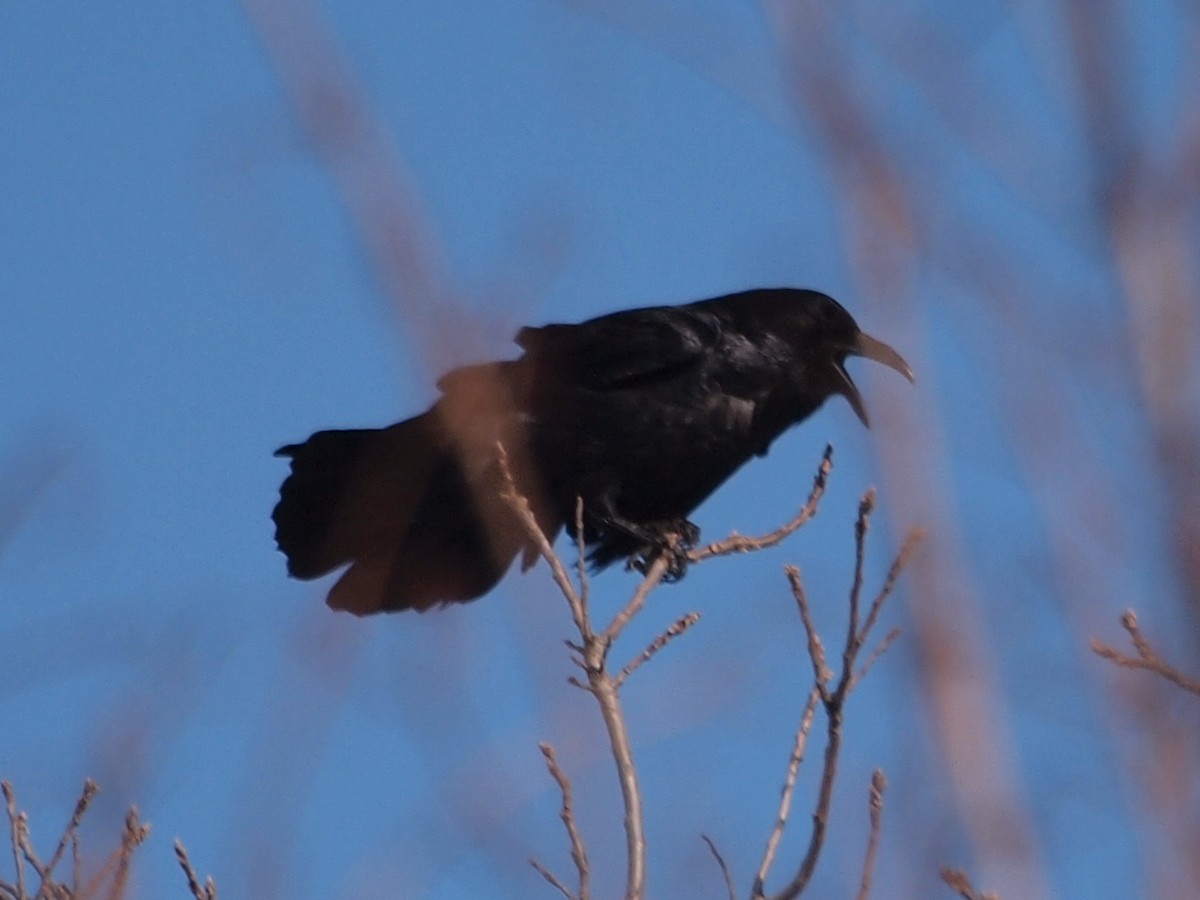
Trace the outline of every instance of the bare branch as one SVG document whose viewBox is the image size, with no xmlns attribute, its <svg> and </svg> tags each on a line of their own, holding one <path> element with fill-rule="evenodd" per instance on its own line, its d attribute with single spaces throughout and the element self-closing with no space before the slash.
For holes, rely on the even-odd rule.
<svg viewBox="0 0 1200 900">
<path fill-rule="evenodd" d="M 867 900 L 872 887 L 873 873 L 881 827 L 883 807 L 883 794 L 888 784 L 882 770 L 876 769 L 873 773 L 869 790 L 869 803 L 870 831 L 860 887 L 857 900 Z"/>
<path fill-rule="evenodd" d="M 808 846 L 795 877 L 772 900 L 794 900 L 810 882 L 823 847 L 842 740 L 842 726 L 845 701 L 862 676 L 894 638 L 896 632 L 890 633 L 856 674 L 857 658 L 884 604 L 893 591 L 897 578 L 910 559 L 921 536 L 920 532 L 913 531 L 890 568 L 882 588 L 873 602 L 862 627 L 858 627 L 858 609 L 865 555 L 865 540 L 874 503 L 874 492 L 868 492 L 861 503 L 855 530 L 856 552 L 855 574 L 850 593 L 849 626 L 836 687 L 831 691 L 829 686 L 832 676 L 826 662 L 823 645 L 814 625 L 798 570 L 793 566 L 786 569 L 806 633 L 815 682 L 808 701 L 812 705 L 817 697 L 822 701 L 827 717 L 826 743 L 818 794 Z M 787 808 L 783 806 L 768 844 L 768 850 L 750 895 L 757 900 L 764 897 L 765 880 L 787 817 Z M 869 891 L 877 835 L 873 835 L 864 876 L 863 890 Z M 798 762 L 793 754 L 793 766 L 789 766 L 787 790 L 789 802 Z"/>
<path fill-rule="evenodd" d="M 866 492 L 860 502 L 855 527 L 855 561 L 849 606 L 849 631 L 846 644 L 847 654 L 859 639 L 859 627 L 860 617 L 859 608 L 863 577 L 866 537 L 869 526 L 870 516 L 874 509 L 876 495 L 873 487 Z"/>
<path fill-rule="evenodd" d="M 795 517 L 776 530 L 758 537 L 743 536 L 735 533 L 722 541 L 712 543 L 689 552 L 689 561 L 698 562 L 711 557 L 762 550 L 776 545 L 802 527 L 816 515 L 832 466 L 833 445 L 827 445 L 817 472 L 810 495 Z"/>
<path fill-rule="evenodd" d="M 575 519 L 577 563 L 577 576 L 581 600 L 585 605 L 589 597 L 590 585 L 587 572 L 586 545 L 584 530 L 584 502 L 581 495 L 576 500 Z"/>
<path fill-rule="evenodd" d="M 1200 695 L 1200 681 L 1186 675 L 1166 662 L 1157 652 L 1141 632 L 1136 615 L 1132 610 L 1126 610 L 1121 618 L 1122 625 L 1128 633 L 1138 655 L 1134 657 L 1126 655 L 1095 638 L 1091 642 L 1091 649 L 1096 653 L 1122 667 L 1141 669 L 1153 672 L 1191 693 Z"/>
<path fill-rule="evenodd" d="M 588 675 L 592 691 L 598 702 L 609 738 L 621 788 L 625 812 L 624 821 L 627 851 L 627 871 L 626 900 L 640 900 L 644 895 L 645 871 L 645 840 L 641 793 L 626 724 L 619 701 L 617 687 L 607 672 L 602 669 Z"/>
<path fill-rule="evenodd" d="M 806 594 L 804 590 L 799 569 L 794 566 L 786 566 L 785 571 L 792 589 L 806 634 L 809 657 L 813 667 L 815 688 L 820 694 L 822 701 L 827 700 L 829 695 L 829 683 L 832 679 L 833 675 L 827 664 L 823 645 L 813 622 Z"/>
<path fill-rule="evenodd" d="M 632 619 L 642 608 L 651 591 L 661 582 L 670 563 L 665 555 L 660 555 L 653 562 L 648 569 L 630 601 L 615 617 L 600 637 L 606 648 L 612 644 Z"/>
<path fill-rule="evenodd" d="M 630 600 L 602 632 L 596 633 L 591 623 L 588 599 L 584 590 L 576 591 L 562 562 L 539 525 L 528 501 L 516 488 L 504 447 L 497 442 L 498 461 L 506 486 L 501 496 L 519 516 L 528 533 L 549 565 L 554 579 L 568 603 L 581 641 L 570 646 L 579 653 L 588 683 L 571 676 L 569 683 L 589 691 L 596 699 L 609 739 L 623 797 L 627 855 L 626 900 L 640 900 L 644 895 L 645 873 L 645 841 L 641 794 L 627 728 L 619 698 L 619 682 L 607 670 L 608 651 L 624 628 L 643 607 L 649 594 L 661 581 L 668 567 L 668 559 L 662 555 L 652 563 Z M 582 555 L 582 504 L 576 503 L 577 547 Z M 531 864 L 553 885 L 564 891 L 559 879 L 532 859 Z"/>
<path fill-rule="evenodd" d="M 125 896 L 130 864 L 134 852 L 148 836 L 151 829 L 149 825 L 140 822 L 137 808 L 132 806 L 127 814 L 120 846 L 116 852 L 116 872 L 109 893 L 110 900 L 118 900 Z"/>
<path fill-rule="evenodd" d="M 690 612 L 679 619 L 660 635 L 637 657 L 629 662 L 615 678 L 616 686 L 620 687 L 628 677 L 642 665 L 649 660 L 672 640 L 685 632 L 700 620 L 700 613 Z"/>
<path fill-rule="evenodd" d="M 579 589 L 572 584 L 567 569 L 539 525 L 528 500 L 517 489 L 504 447 L 497 443 L 498 461 L 505 485 L 501 496 L 518 516 L 569 605 L 581 640 L 566 642 L 588 678 L 568 677 L 568 682 L 595 696 L 609 739 L 623 796 L 627 857 L 626 899 L 639 900 L 645 895 L 645 841 L 641 794 L 626 723 L 619 699 L 619 689 L 633 672 L 700 619 L 694 612 L 678 620 L 614 677 L 607 668 L 609 651 L 629 623 L 644 607 L 649 595 L 665 576 L 670 563 L 665 553 L 652 560 L 629 601 L 602 630 L 593 627 L 589 608 L 582 498 L 576 501 L 575 524 Z M 808 636 L 818 687 L 812 691 L 798 734 L 781 800 L 780 816 L 770 838 L 757 885 L 759 893 L 785 826 L 797 775 L 818 700 L 823 702 L 831 719 L 840 719 L 840 705 L 851 679 L 844 677 L 835 711 L 829 684 L 832 678 L 800 584 L 798 571 L 790 571 Z M 688 553 L 689 561 L 696 562 L 716 556 L 765 548 L 781 541 L 815 516 L 832 466 L 832 447 L 827 446 L 808 498 L 795 518 L 773 533 L 757 538 L 733 537 Z M 581 842 L 573 831 L 573 813 L 567 826 L 578 868 L 587 866 Z M 568 896 L 573 896 L 550 871 L 532 859 L 531 864 L 546 880 Z M 827 750 L 826 770 L 830 783 L 825 789 L 827 807 L 837 743 L 831 756 Z M 566 778 L 562 776 L 565 809 L 569 807 L 569 796 L 565 791 Z M 581 896 L 587 895 L 586 880 L 581 879 Z M 857 632 L 857 618 L 850 633 Z"/>
<path fill-rule="evenodd" d="M 771 833 L 752 888 L 752 897 L 763 897 L 765 879 L 774 861 L 780 841 L 790 813 L 791 803 L 800 766 L 804 757 L 817 703 L 820 699 L 820 690 L 814 686 L 809 695 L 794 740 L 793 747 L 790 757 L 775 824 Z"/>
<path fill-rule="evenodd" d="M 557 877 L 534 858 L 530 858 L 528 862 L 543 878 L 562 893 L 569 900 L 577 900 L 570 891 Z"/>
<path fill-rule="evenodd" d="M 899 627 L 893 627 L 871 652 L 865 662 L 853 678 L 851 685 L 851 689 L 863 679 L 879 658 L 883 656 L 902 632 Z"/>
<path fill-rule="evenodd" d="M 725 883 L 729 900 L 736 900 L 736 893 L 731 873 L 723 857 L 720 853 L 715 844 L 707 835 L 702 834 L 701 837 L 708 847 L 711 854 L 717 863 L 722 873 Z"/>
<path fill-rule="evenodd" d="M 0 788 L 5 798 L 10 831 L 12 853 L 14 860 L 17 896 L 24 898 L 25 894 L 25 882 L 24 859 L 22 851 L 22 830 L 23 814 L 19 813 L 16 806 L 15 794 L 10 781 L 0 781 Z"/>
<path fill-rule="evenodd" d="M 571 856 L 577 870 L 579 882 L 578 900 L 588 900 L 589 892 L 590 868 L 585 846 L 574 817 L 571 783 L 558 764 L 554 748 L 549 744 L 544 742 L 539 744 L 539 748 L 544 756 L 549 772 L 559 787 L 562 799 L 560 815 L 566 829 L 571 847 Z"/>
<path fill-rule="evenodd" d="M 74 809 L 72 816 L 61 837 L 54 853 L 41 873 L 41 883 L 38 890 L 39 896 L 47 889 L 54 870 L 62 859 L 69 843 L 73 845 L 77 844 L 77 831 L 86 812 L 92 800 L 98 792 L 98 785 L 89 778 L 85 780 L 83 789 Z"/>
<path fill-rule="evenodd" d="M 176 839 L 174 843 L 174 849 L 177 860 L 184 872 L 194 900 L 217 900 L 217 894 L 215 884 L 211 876 L 201 883 L 190 861 L 186 848 L 180 840 Z"/>
<path fill-rule="evenodd" d="M 859 636 L 860 643 L 866 639 L 876 623 L 879 613 L 887 599 L 891 596 L 900 575 L 911 561 L 918 547 L 925 537 L 926 533 L 923 529 L 911 528 L 906 535 L 904 543 L 889 569 L 882 588 L 873 601 L 865 622 Z"/>
<path fill-rule="evenodd" d="M 553 578 L 569 604 L 575 623 L 586 643 L 591 634 L 591 627 L 582 598 L 572 584 L 565 566 L 539 525 L 527 498 L 517 490 L 512 473 L 507 452 L 502 443 L 496 442 L 497 460 L 505 486 L 500 497 L 508 503 L 521 519 L 527 533 L 535 543 L 541 556 L 545 559 L 550 567 Z"/>
<path fill-rule="evenodd" d="M 133 852 L 148 836 L 151 829 L 149 824 L 140 823 L 136 807 L 131 807 L 126 817 L 120 845 L 82 888 L 79 892 L 80 896 L 91 897 L 98 896 L 100 889 L 111 876 L 112 880 L 107 896 L 111 900 L 116 900 L 124 896 L 129 866 Z"/>
</svg>

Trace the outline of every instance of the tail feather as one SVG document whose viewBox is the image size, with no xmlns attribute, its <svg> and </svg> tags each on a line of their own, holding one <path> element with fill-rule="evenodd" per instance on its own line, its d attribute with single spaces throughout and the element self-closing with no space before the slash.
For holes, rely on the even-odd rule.
<svg viewBox="0 0 1200 900">
<path fill-rule="evenodd" d="M 276 453 L 291 459 L 291 474 L 284 482 L 274 514 L 277 544 L 287 557 L 289 573 L 304 580 L 319 577 L 345 564 L 352 563 L 329 594 L 328 605 L 360 615 L 474 600 L 491 589 L 529 543 L 522 526 L 500 498 L 500 481 L 495 464 L 472 459 L 467 472 L 433 411 L 385 429 L 317 432 L 302 444 L 288 445 Z"/>
</svg>

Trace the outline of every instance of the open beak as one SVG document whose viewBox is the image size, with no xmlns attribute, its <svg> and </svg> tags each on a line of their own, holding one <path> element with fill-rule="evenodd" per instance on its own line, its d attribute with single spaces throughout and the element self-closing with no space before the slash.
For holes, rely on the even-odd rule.
<svg viewBox="0 0 1200 900">
<path fill-rule="evenodd" d="M 915 379 L 911 368 L 901 356 L 890 346 L 864 333 L 860 332 L 853 347 L 849 349 L 848 354 L 871 359 L 897 371 L 913 384 Z M 869 428 L 869 419 L 859 391 L 842 364 L 837 364 L 836 368 L 841 378 L 840 392 L 844 395 L 863 424 Z"/>
</svg>

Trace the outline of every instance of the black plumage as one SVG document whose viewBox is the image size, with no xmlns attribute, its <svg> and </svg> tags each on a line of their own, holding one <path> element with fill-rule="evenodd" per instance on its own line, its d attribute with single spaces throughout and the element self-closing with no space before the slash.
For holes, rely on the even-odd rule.
<svg viewBox="0 0 1200 900">
<path fill-rule="evenodd" d="M 519 359 L 457 368 L 439 380 L 440 399 L 425 413 L 387 428 L 322 431 L 276 452 L 292 461 L 273 515 L 277 541 L 295 577 L 310 579 L 351 564 L 329 594 L 330 606 L 363 614 L 469 601 L 489 591 L 521 554 L 528 566 L 536 556 L 525 529 L 500 495 L 504 486 L 495 444 L 505 445 L 519 489 L 529 498 L 541 527 L 551 539 L 564 527 L 573 535 L 576 497 L 584 499 L 584 534 L 591 562 L 599 568 L 621 559 L 666 553 L 670 533 L 695 541 L 697 530 L 686 520 L 693 510 L 752 456 L 763 455 L 782 432 L 809 416 L 831 395 L 844 395 L 866 425 L 864 403 L 843 365 L 849 355 L 874 359 L 912 379 L 910 368 L 893 349 L 861 332 L 851 315 L 830 297 L 815 291 L 763 288 L 687 304 L 620 311 L 584 322 L 522 329 L 516 339 L 523 352 Z"/>
</svg>

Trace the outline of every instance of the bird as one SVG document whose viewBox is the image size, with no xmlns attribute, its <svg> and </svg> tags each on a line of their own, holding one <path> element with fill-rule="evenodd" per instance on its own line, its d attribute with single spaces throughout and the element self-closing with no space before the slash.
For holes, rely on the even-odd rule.
<svg viewBox="0 0 1200 900">
<path fill-rule="evenodd" d="M 466 365 L 449 371 L 437 381 L 439 399 L 425 412 L 385 428 L 323 430 L 275 452 L 291 462 L 272 516 L 290 576 L 309 581 L 346 566 L 327 596 L 328 606 L 358 615 L 437 607 L 474 600 L 491 591 L 520 556 L 524 571 L 538 560 L 538 544 L 512 502 L 510 487 L 526 498 L 537 525 L 551 543 L 563 529 L 573 538 L 582 537 L 593 570 L 624 560 L 643 567 L 659 555 L 669 555 L 668 576 L 681 577 L 700 530 L 688 518 L 701 503 L 750 459 L 766 455 L 773 441 L 836 395 L 844 397 L 865 427 L 870 425 L 863 399 L 845 367 L 847 357 L 862 357 L 889 367 L 913 382 L 913 370 L 893 348 L 861 331 L 851 314 L 833 298 L 814 289 L 758 288 L 687 303 L 621 310 L 577 323 L 522 328 L 514 339 L 523 352 L 515 359 Z"/>
</svg>

